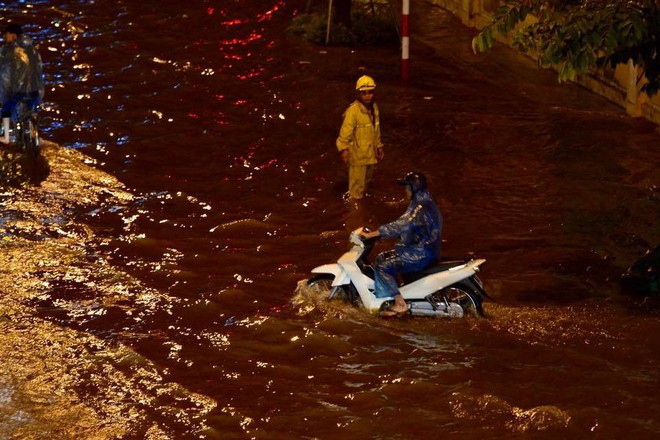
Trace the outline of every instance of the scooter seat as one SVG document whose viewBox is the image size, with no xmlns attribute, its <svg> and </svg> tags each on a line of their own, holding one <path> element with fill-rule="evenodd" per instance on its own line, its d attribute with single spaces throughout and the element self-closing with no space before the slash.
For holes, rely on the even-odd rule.
<svg viewBox="0 0 660 440">
<path fill-rule="evenodd" d="M 403 284 L 409 284 L 427 276 L 436 273 L 440 272 L 465 264 L 465 260 L 446 260 L 430 266 L 421 271 L 402 274 Z"/>
</svg>

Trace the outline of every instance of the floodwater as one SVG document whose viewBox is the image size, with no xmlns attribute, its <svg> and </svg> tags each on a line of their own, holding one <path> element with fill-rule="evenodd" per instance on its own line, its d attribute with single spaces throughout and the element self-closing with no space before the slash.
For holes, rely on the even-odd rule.
<svg viewBox="0 0 660 440">
<path fill-rule="evenodd" d="M 40 184 L 5 190 L 1 196 L 0 315 L 0 438 L 406 439 L 411 438 L 659 438 L 660 312 L 656 300 L 622 295 L 618 279 L 630 263 L 660 242 L 660 152 L 656 125 L 628 117 L 620 108 L 575 85 L 557 85 L 555 74 L 502 47 L 477 57 L 469 47 L 474 32 L 440 9 L 421 2 L 412 9 L 411 83 L 399 82 L 399 50 L 328 48 L 306 45 L 283 33 L 288 21 L 307 6 L 304 1 L 68 1 L 0 2 L 3 18 L 21 20 L 40 45 L 49 84 L 42 119 L 50 175 Z M 445 218 L 443 253 L 453 256 L 474 255 L 488 260 L 480 274 L 494 302 L 485 303 L 487 318 L 383 320 L 346 306 L 328 303 L 296 288 L 315 266 L 332 261 L 347 249 L 348 231 L 360 225 L 376 226 L 397 217 L 406 207 L 394 178 L 410 170 L 424 171 Z M 361 65 L 376 78 L 386 152 L 369 197 L 357 207 L 343 200 L 346 181 L 334 144 L 342 112 L 353 98 L 351 86 Z"/>
</svg>

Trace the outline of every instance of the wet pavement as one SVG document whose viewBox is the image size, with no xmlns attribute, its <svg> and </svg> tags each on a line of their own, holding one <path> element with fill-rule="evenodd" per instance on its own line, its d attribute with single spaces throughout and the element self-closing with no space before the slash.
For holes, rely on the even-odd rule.
<svg viewBox="0 0 660 440">
<path fill-rule="evenodd" d="M 399 50 L 380 48 L 328 48 L 306 45 L 282 31 L 307 2 L 194 2 L 184 8 L 176 1 L 115 2 L 101 0 L 93 4 L 45 1 L 31 7 L 4 5 L 5 13 L 34 21 L 50 84 L 43 112 L 44 137 L 54 142 L 43 149 L 51 172 L 39 185 L 5 190 L 1 200 L 0 348 L 6 361 L 0 377 L 0 438 L 421 438 L 430 436 L 448 438 L 655 438 L 658 434 L 658 313 L 657 300 L 621 295 L 618 276 L 648 248 L 660 243 L 657 127 L 574 85 L 557 86 L 555 74 L 503 47 L 478 56 L 471 52 L 472 31 L 441 9 L 423 4 L 412 15 L 411 83 L 399 82 Z M 347 249 L 348 231 L 359 225 L 375 226 L 398 217 L 406 205 L 393 179 L 414 168 L 425 173 L 445 219 L 442 247 L 446 255 L 486 257 L 481 275 L 494 302 L 485 303 L 487 319 L 385 321 L 340 304 L 329 304 L 296 287 L 316 265 L 333 261 Z M 376 78 L 386 151 L 369 197 L 358 206 L 344 201 L 346 178 L 334 146 L 342 112 L 353 97 L 351 86 L 361 65 Z"/>
</svg>

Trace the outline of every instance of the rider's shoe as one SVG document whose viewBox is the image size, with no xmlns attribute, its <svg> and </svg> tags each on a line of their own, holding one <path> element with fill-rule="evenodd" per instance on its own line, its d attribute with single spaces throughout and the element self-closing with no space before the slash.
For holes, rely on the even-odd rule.
<svg viewBox="0 0 660 440">
<path fill-rule="evenodd" d="M 400 318 L 406 316 L 410 314 L 410 308 L 406 306 L 406 309 L 395 309 L 394 307 L 390 307 L 385 309 L 380 312 L 380 316 L 386 318 Z"/>
</svg>

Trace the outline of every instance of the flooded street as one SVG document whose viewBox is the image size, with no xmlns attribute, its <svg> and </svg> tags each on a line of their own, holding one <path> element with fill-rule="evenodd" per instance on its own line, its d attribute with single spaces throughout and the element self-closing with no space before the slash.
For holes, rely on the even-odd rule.
<svg viewBox="0 0 660 440">
<path fill-rule="evenodd" d="M 284 32 L 292 17 L 304 11 L 307 1 L 195 0 L 185 5 L 169 0 L 73 2 L 44 0 L 27 4 L 0 3 L 5 19 L 19 19 L 40 46 L 48 86 L 41 120 L 50 175 L 38 186 L 4 190 L 0 198 L 0 352 L 4 360 L 0 375 L 0 438 L 406 439 L 411 438 L 656 438 L 660 435 L 659 360 L 660 309 L 657 299 L 621 295 L 618 277 L 649 248 L 660 245 L 660 134 L 653 123 L 628 117 L 621 108 L 573 84 L 557 86 L 556 73 L 538 69 L 534 62 L 502 47 L 478 56 L 471 52 L 472 31 L 443 10 L 422 2 L 412 9 L 411 83 L 399 82 L 399 49 L 319 47 L 305 44 Z M 394 179 L 411 170 L 424 172 L 444 217 L 443 254 L 458 257 L 473 255 L 487 260 L 479 274 L 494 302 L 485 302 L 486 318 L 384 320 L 344 305 L 324 302 L 298 286 L 317 265 L 333 262 L 348 249 L 348 232 L 361 225 L 375 227 L 398 217 L 407 206 Z M 369 196 L 357 206 L 343 199 L 347 184 L 335 143 L 343 111 L 354 97 L 352 87 L 361 65 L 376 79 L 385 151 Z"/>
</svg>

